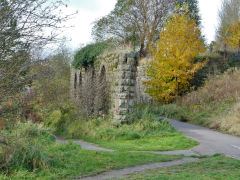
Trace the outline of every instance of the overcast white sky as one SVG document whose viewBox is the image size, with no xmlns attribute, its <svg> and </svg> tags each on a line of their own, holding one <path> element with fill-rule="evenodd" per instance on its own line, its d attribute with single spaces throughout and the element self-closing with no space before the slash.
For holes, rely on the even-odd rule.
<svg viewBox="0 0 240 180">
<path fill-rule="evenodd" d="M 72 40 L 67 44 L 74 49 L 79 48 L 81 44 L 85 44 L 92 41 L 91 37 L 91 33 L 92 23 L 96 20 L 103 16 L 108 14 L 114 7 L 117 0 L 70 0 L 68 11 L 73 12 L 78 11 L 78 13 L 73 19 L 68 22 L 68 25 L 74 26 L 64 31 L 64 35 Z M 213 40 L 215 36 L 215 32 L 218 22 L 218 10 L 220 9 L 222 0 L 199 0 L 200 13 L 202 20 L 202 27 L 203 25 L 202 31 L 206 38 L 209 43 Z"/>
</svg>

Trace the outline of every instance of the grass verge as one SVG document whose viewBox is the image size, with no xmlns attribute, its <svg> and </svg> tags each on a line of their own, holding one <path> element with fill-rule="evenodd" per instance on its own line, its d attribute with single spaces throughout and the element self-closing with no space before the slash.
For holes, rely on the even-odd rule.
<svg viewBox="0 0 240 180">
<path fill-rule="evenodd" d="M 236 180 L 240 179 L 240 161 L 226 157 L 223 155 L 216 155 L 214 156 L 201 159 L 197 162 L 189 163 L 177 166 L 146 171 L 138 174 L 134 174 L 124 179 L 131 180 L 155 180 L 159 179 L 164 180 L 172 179 L 185 180 L 205 180 L 209 179 L 214 180 Z"/>
<path fill-rule="evenodd" d="M 122 140 L 120 139 L 108 141 L 109 140 L 102 140 L 92 139 L 88 137 L 82 138 L 87 141 L 91 142 L 105 148 L 120 150 L 127 151 L 162 151 L 181 150 L 188 149 L 197 145 L 198 145 L 198 143 L 188 138 L 184 137 L 181 133 L 177 132 L 175 133 L 169 134 L 165 137 L 161 137 L 160 133 L 159 136 L 153 137 L 149 137 L 133 140 Z"/>
<path fill-rule="evenodd" d="M 55 138 L 48 129 L 46 129 L 42 126 L 29 122 L 25 123 L 18 123 L 12 127 L 1 131 L 0 136 L 0 179 L 11 179 L 15 180 L 24 179 L 67 179 L 71 179 L 95 174 L 110 170 L 115 169 L 142 164 L 156 162 L 162 162 L 175 160 L 183 157 L 181 156 L 157 155 L 149 153 L 117 152 L 100 152 L 87 150 L 83 150 L 80 145 L 71 142 L 59 144 L 55 142 Z"/>
<path fill-rule="evenodd" d="M 159 151 L 180 150 L 189 149 L 197 145 L 197 142 L 184 136 L 179 132 L 174 129 L 167 120 L 158 120 L 159 112 L 154 110 L 154 106 L 149 106 L 138 104 L 135 108 L 134 112 L 128 113 L 126 122 L 122 124 L 114 122 L 108 119 L 103 119 L 79 120 L 71 121 L 70 124 L 67 124 L 65 129 L 62 133 L 62 136 L 72 139 L 80 138 L 85 140 L 99 145 L 103 147 L 113 149 L 127 151 Z"/>
<path fill-rule="evenodd" d="M 48 152 L 51 157 L 54 157 L 55 163 L 51 166 L 47 168 L 37 169 L 33 171 L 29 171 L 21 167 L 16 168 L 15 170 L 11 172 L 8 176 L 1 172 L 0 179 L 10 179 L 14 180 L 23 179 L 49 179 L 47 180 L 56 179 L 71 179 L 86 176 L 97 174 L 106 171 L 114 169 L 119 169 L 125 167 L 131 166 L 148 163 L 159 162 L 164 162 L 179 159 L 183 156 L 157 155 L 148 153 L 144 153 L 116 152 L 101 152 L 85 150 L 81 149 L 79 145 L 69 142 L 70 143 L 56 144 L 48 147 Z"/>
</svg>

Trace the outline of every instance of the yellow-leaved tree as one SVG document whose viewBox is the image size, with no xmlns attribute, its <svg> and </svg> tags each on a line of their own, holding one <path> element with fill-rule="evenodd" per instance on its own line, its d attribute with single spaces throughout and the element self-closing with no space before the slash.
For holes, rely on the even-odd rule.
<svg viewBox="0 0 240 180">
<path fill-rule="evenodd" d="M 190 19 L 186 12 L 180 13 L 175 13 L 171 18 L 166 24 L 162 31 L 160 31 L 160 39 L 156 42 L 156 47 L 152 47 L 151 49 L 154 56 L 154 60 L 150 64 L 147 69 L 149 80 L 144 83 L 146 87 L 146 92 L 154 98 L 154 100 L 163 103 L 167 103 L 171 102 L 174 98 L 187 90 L 190 86 L 190 82 L 194 75 L 194 73 L 206 65 L 207 61 L 203 62 L 194 63 L 194 58 L 206 50 L 204 43 L 201 37 L 201 33 L 199 27 L 196 25 L 194 20 Z"/>
<path fill-rule="evenodd" d="M 239 47 L 240 35 L 240 21 L 237 21 L 234 25 L 229 27 L 229 33 L 228 33 L 229 35 L 225 38 L 225 42 L 230 46 L 234 48 L 238 48 Z"/>
</svg>

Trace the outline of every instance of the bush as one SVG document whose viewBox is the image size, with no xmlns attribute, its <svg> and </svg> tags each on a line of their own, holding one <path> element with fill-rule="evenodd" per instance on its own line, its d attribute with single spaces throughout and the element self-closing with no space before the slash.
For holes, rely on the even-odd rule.
<svg viewBox="0 0 240 180">
<path fill-rule="evenodd" d="M 240 57 L 237 53 L 231 52 L 227 52 L 227 56 L 224 62 L 224 52 L 212 52 L 214 53 L 205 54 L 195 57 L 195 62 L 202 62 L 206 59 L 208 59 L 209 60 L 206 66 L 202 69 L 200 69 L 196 74 L 195 72 L 194 78 L 191 85 L 195 88 L 195 90 L 203 85 L 208 77 L 221 74 L 225 72 L 229 69 L 231 68 L 240 67 Z"/>
<path fill-rule="evenodd" d="M 84 47 L 77 52 L 74 57 L 74 61 L 72 63 L 73 67 L 80 69 L 84 67 L 86 68 L 87 67 L 94 64 L 95 59 L 96 61 L 97 56 L 99 56 L 105 49 L 110 47 L 110 45 L 104 42 L 102 42 L 100 43 L 90 44 Z"/>
<path fill-rule="evenodd" d="M 67 132 L 67 128 L 76 121 L 82 116 L 80 114 L 72 105 L 68 104 L 61 104 L 63 105 L 58 105 L 60 106 L 59 109 L 53 110 L 50 111 L 46 117 L 45 124 L 48 127 L 57 135 L 63 135 L 66 130 Z M 75 124 L 74 127 L 75 129 Z"/>
<path fill-rule="evenodd" d="M 32 171 L 38 168 L 46 168 L 52 165 L 54 161 L 48 154 L 47 149 L 46 151 L 46 146 L 52 144 L 55 140 L 55 138 L 49 131 L 38 125 L 29 122 L 27 123 L 19 123 L 15 125 L 12 129 L 2 131 L 1 134 L 2 143 L 0 145 L 0 169 L 4 170 L 7 173 L 15 169 L 20 168 L 24 168 L 30 171 Z"/>
</svg>

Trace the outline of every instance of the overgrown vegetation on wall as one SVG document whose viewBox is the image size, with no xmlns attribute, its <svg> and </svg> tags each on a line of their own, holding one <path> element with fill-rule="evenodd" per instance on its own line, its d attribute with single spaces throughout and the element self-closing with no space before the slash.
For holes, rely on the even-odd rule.
<svg viewBox="0 0 240 180">
<path fill-rule="evenodd" d="M 105 42 L 100 42 L 96 43 L 87 45 L 79 50 L 75 55 L 74 57 L 74 61 L 72 63 L 73 67 L 75 67 L 77 69 L 86 68 L 93 65 L 97 57 L 106 49 L 111 47 L 111 45 Z"/>
</svg>

